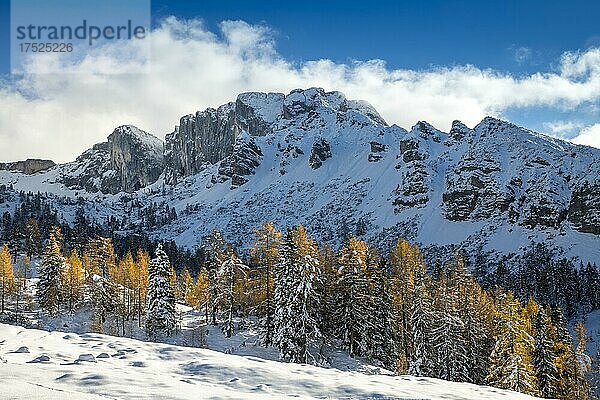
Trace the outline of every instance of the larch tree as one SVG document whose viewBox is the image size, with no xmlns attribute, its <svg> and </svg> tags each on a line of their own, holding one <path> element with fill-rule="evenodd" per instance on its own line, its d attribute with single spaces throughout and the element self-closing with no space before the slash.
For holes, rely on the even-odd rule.
<svg viewBox="0 0 600 400">
<path fill-rule="evenodd" d="M 196 281 L 192 292 L 193 296 L 191 305 L 192 304 L 195 308 L 199 309 L 203 307 L 205 312 L 205 320 L 208 324 L 208 320 L 210 297 L 210 284 L 208 275 L 208 271 L 204 268 L 202 268 L 196 277 Z"/>
<path fill-rule="evenodd" d="M 390 253 L 390 261 L 392 273 L 391 280 L 391 293 L 393 301 L 393 309 L 395 315 L 398 345 L 398 358 L 396 368 L 396 372 L 401 373 L 407 373 L 410 359 L 413 359 L 411 352 L 413 348 L 411 341 L 411 336 L 410 317 L 415 288 L 415 273 L 425 268 L 420 250 L 417 246 L 410 245 L 406 240 L 400 239 L 392 249 Z"/>
<path fill-rule="evenodd" d="M 65 268 L 63 272 L 62 279 L 63 294 L 68 304 L 69 310 L 72 313 L 74 309 L 74 305 L 83 298 L 83 287 L 85 279 L 82 261 L 76 250 L 73 250 L 67 258 Z"/>
<path fill-rule="evenodd" d="M 274 318 L 274 310 L 273 299 L 274 291 L 273 270 L 279 258 L 279 249 L 282 234 L 275 227 L 272 222 L 268 221 L 260 228 L 255 231 L 256 236 L 256 240 L 252 249 L 251 253 L 256 262 L 263 270 L 264 279 L 263 283 L 264 291 L 264 298 L 263 315 L 260 322 L 261 326 L 261 341 L 264 346 L 268 347 L 273 344 Z"/>
<path fill-rule="evenodd" d="M 15 290 L 15 281 L 13 268 L 11 259 L 11 255 L 8 246 L 4 244 L 0 253 L 0 313 L 5 314 L 5 304 L 6 300 Z"/>
<path fill-rule="evenodd" d="M 180 280 L 179 284 L 181 293 L 181 298 L 185 303 L 189 305 L 194 306 L 194 281 L 188 269 L 184 267 L 184 269 L 180 276 L 179 280 Z"/>
<path fill-rule="evenodd" d="M 535 396 L 539 394 L 537 378 L 535 372 L 532 355 L 535 348 L 534 338 L 529 334 L 523 308 L 518 300 L 510 292 L 500 297 L 498 304 L 497 325 L 495 335 L 495 345 L 490 358 L 490 367 L 486 383 L 499 388 L 512 390 Z"/>
<path fill-rule="evenodd" d="M 135 267 L 131 275 L 131 276 L 135 299 L 135 306 L 137 314 L 138 324 L 141 328 L 141 315 L 145 312 L 148 287 L 150 258 L 147 252 L 141 248 L 136 253 Z"/>
</svg>

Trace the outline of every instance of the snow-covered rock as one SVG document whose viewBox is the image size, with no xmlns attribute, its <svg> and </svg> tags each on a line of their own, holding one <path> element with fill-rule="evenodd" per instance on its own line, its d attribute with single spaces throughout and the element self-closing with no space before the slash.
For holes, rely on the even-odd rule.
<svg viewBox="0 0 600 400">
<path fill-rule="evenodd" d="M 532 242 L 547 242 L 564 256 L 600 263 L 600 150 L 545 136 L 489 116 L 471 129 L 457 120 L 447 133 L 422 120 L 409 130 L 386 123 L 368 103 L 346 99 L 342 93 L 312 88 L 288 93 L 243 93 L 233 102 L 182 117 L 174 131 L 166 136 L 163 177 L 157 179 L 158 156 L 146 164 L 135 164 L 126 145 L 114 152 L 109 149 L 113 140 L 85 152 L 75 161 L 29 176 L 0 170 L 0 184 L 12 184 L 16 190 L 46 191 L 93 199 L 91 194 L 73 190 L 109 193 L 139 190 L 126 197 L 142 205 L 165 203 L 175 208 L 178 218 L 150 233 L 193 248 L 214 228 L 220 228 L 230 240 L 251 242 L 252 231 L 268 219 L 282 229 L 302 222 L 318 240 L 339 244 L 348 233 L 358 234 L 385 251 L 401 236 L 439 254 L 451 255 L 457 248 L 496 254 L 519 253 Z M 89 207 L 90 216 L 101 222 L 108 214 L 135 224 L 140 220 L 117 195 Z M 56 186 L 61 183 L 72 191 Z"/>
</svg>

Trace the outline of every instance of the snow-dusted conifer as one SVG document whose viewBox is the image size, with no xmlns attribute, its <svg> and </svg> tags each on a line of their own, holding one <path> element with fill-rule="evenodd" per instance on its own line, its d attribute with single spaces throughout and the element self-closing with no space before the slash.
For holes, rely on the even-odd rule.
<svg viewBox="0 0 600 400">
<path fill-rule="evenodd" d="M 322 337 L 319 327 L 320 323 L 318 296 L 316 292 L 320 277 L 317 245 L 309 237 L 304 227 L 300 225 L 296 229 L 288 231 L 285 236 L 280 253 L 280 260 L 275 269 L 275 314 L 274 318 L 275 326 L 274 344 L 279 349 L 281 359 L 288 362 L 309 363 L 315 364 L 320 362 L 316 348 Z"/>
<path fill-rule="evenodd" d="M 240 259 L 232 247 L 228 246 L 225 259 L 217 272 L 217 279 L 219 286 L 218 292 L 220 297 L 219 302 L 225 312 L 225 320 L 222 329 L 226 337 L 231 337 L 234 333 L 234 311 L 238 304 L 236 297 L 236 293 L 235 288 L 237 280 L 245 276 L 248 268 Z"/>
<path fill-rule="evenodd" d="M 535 349 L 533 355 L 533 361 L 536 375 L 538 379 L 538 384 L 541 394 L 546 398 L 555 398 L 557 394 L 558 372 L 555 364 L 556 356 L 554 349 L 554 343 L 552 339 L 553 333 L 553 327 L 549 317 L 546 313 L 543 308 L 540 308 L 534 320 L 535 337 Z"/>
<path fill-rule="evenodd" d="M 169 260 L 160 243 L 157 249 L 155 258 L 151 260 L 149 268 L 148 301 L 148 307 L 146 323 L 146 332 L 149 337 L 155 338 L 161 335 L 169 335 L 176 329 L 176 318 L 174 290 L 170 283 L 170 274 L 171 268 Z"/>
<path fill-rule="evenodd" d="M 337 317 L 338 325 L 338 334 L 342 339 L 349 352 L 351 357 L 365 354 L 367 346 L 367 333 L 371 331 L 373 322 L 372 315 L 372 301 L 367 274 L 367 264 L 368 246 L 362 241 L 351 237 L 345 247 L 341 250 L 339 260 L 339 287 L 341 291 Z"/>
<path fill-rule="evenodd" d="M 432 376 L 433 372 L 433 365 L 434 357 L 432 345 L 432 339 L 434 324 L 434 313 L 432 307 L 432 300 L 429 292 L 427 275 L 424 273 L 415 273 L 415 293 L 414 300 L 411 305 L 410 323 L 412 330 L 413 359 L 409 362 L 409 374 L 419 376 Z"/>
<path fill-rule="evenodd" d="M 53 227 L 50 232 L 50 236 L 44 251 L 39 271 L 39 280 L 37 286 L 37 296 L 40 307 L 48 311 L 53 314 L 58 312 L 61 298 L 61 280 L 62 272 L 65 266 L 65 260 L 61 252 L 61 248 L 62 234 L 59 227 Z"/>
</svg>

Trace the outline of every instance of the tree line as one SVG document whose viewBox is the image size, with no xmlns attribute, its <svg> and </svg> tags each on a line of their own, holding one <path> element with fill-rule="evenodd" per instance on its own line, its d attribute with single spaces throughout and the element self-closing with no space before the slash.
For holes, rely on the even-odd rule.
<svg viewBox="0 0 600 400">
<path fill-rule="evenodd" d="M 73 312 L 84 305 L 91 310 L 93 331 L 125 335 L 132 321 L 145 330 L 148 337 L 158 340 L 178 330 L 177 302 L 186 304 L 204 312 L 206 323 L 221 325 L 224 335 L 231 338 L 248 315 L 258 317 L 261 345 L 278 349 L 282 361 L 326 365 L 330 349 L 340 346 L 347 350 L 351 357 L 362 357 L 399 374 L 410 374 L 492 386 L 550 398 L 585 399 L 591 396 L 585 373 L 590 360 L 584 354 L 587 338 L 582 324 L 577 325 L 578 341 L 575 347 L 566 327 L 566 320 L 560 305 L 538 303 L 532 297 L 523 302 L 517 295 L 492 282 L 486 291 L 469 272 L 464 257 L 458 253 L 452 262 L 428 270 L 418 247 L 400 239 L 386 257 L 360 239 L 351 236 L 338 251 L 327 245 L 319 245 L 301 225 L 281 233 L 269 221 L 256 231 L 249 257 L 241 257 L 233 246 L 227 243 L 219 231 L 213 231 L 203 245 L 205 261 L 191 273 L 186 267 L 177 273 L 162 245 L 158 245 L 151 258 L 149 249 L 140 248 L 117 256 L 111 239 L 99 236 L 90 239 L 81 252 L 73 248 L 65 255 L 64 237 L 59 227 L 51 227 L 41 255 L 36 297 L 40 307 L 48 313 Z M 0 277 L 3 314 L 6 296 L 20 298 L 28 268 L 13 269 L 9 247 L 4 245 L 0 254 Z"/>
</svg>

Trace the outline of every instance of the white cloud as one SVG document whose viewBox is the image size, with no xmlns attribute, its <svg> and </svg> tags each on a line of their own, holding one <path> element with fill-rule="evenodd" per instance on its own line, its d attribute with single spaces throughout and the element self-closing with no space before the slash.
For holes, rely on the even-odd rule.
<svg viewBox="0 0 600 400">
<path fill-rule="evenodd" d="M 522 46 L 515 49 L 514 50 L 514 58 L 517 63 L 521 64 L 531 59 L 532 55 L 532 51 L 530 48 Z"/>
<path fill-rule="evenodd" d="M 572 140 L 574 143 L 587 145 L 593 147 L 600 148 L 600 123 L 588 126 L 581 130 L 578 136 Z"/>
<path fill-rule="evenodd" d="M 543 126 L 547 133 L 553 136 L 561 138 L 567 138 L 572 135 L 575 131 L 581 130 L 583 126 L 580 122 L 570 121 L 557 120 L 543 123 Z"/>
<path fill-rule="evenodd" d="M 0 149 L 11 149 L 0 153 L 0 160 L 19 159 L 27 157 L 48 157 L 58 161 L 70 160 L 94 143 L 104 140 L 116 125 L 131 123 L 160 137 L 172 130 L 181 115 L 234 100 L 239 91 L 286 91 L 300 87 L 321 86 L 328 90 L 340 90 L 350 98 L 367 100 L 373 104 L 387 121 L 406 127 L 424 119 L 445 130 L 455 118 L 472 126 L 487 115 L 501 115 L 507 108 L 541 106 L 565 109 L 596 102 L 600 99 L 600 49 L 563 55 L 555 72 L 518 77 L 469 65 L 425 70 L 391 69 L 381 60 L 342 64 L 321 60 L 295 64 L 282 58 L 277 52 L 269 28 L 238 21 L 223 22 L 219 34 L 208 32 L 199 21 L 183 21 L 170 17 L 149 36 L 152 57 L 145 74 L 101 74 L 97 72 L 108 66 L 116 71 L 127 71 L 129 66 L 144 63 L 140 41 L 118 43 L 91 53 L 81 62 L 65 66 L 73 74 L 28 74 L 16 82 L 0 85 Z M 31 72 L 46 71 L 48 64 L 38 62 L 29 66 Z"/>
</svg>

